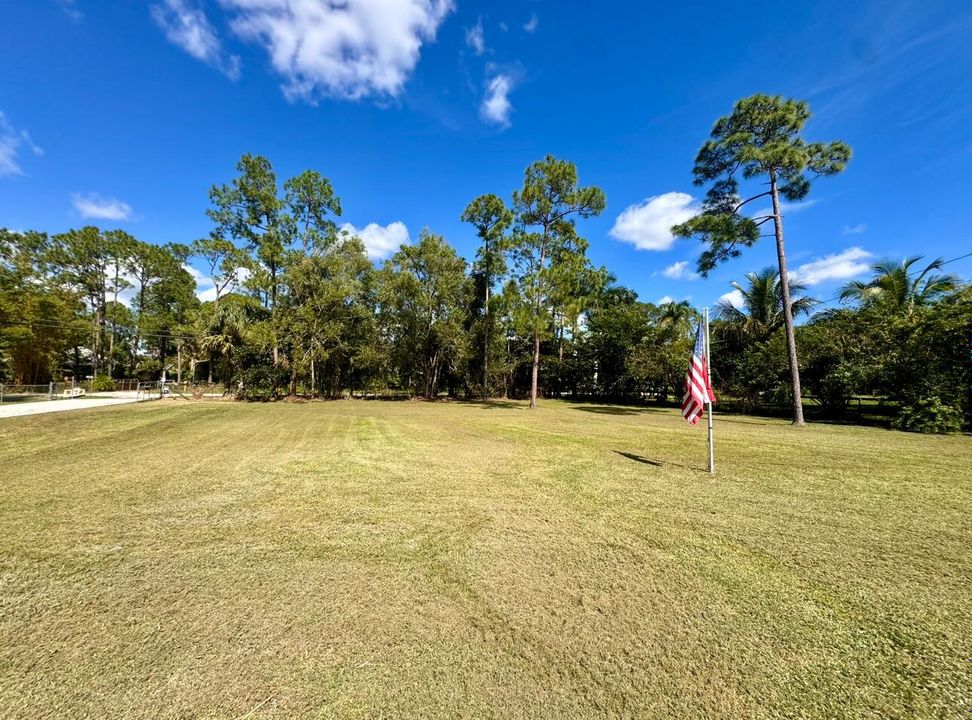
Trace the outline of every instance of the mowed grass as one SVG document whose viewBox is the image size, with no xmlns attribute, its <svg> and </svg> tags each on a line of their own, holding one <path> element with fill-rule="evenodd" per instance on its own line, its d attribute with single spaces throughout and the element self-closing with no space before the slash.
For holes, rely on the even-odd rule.
<svg viewBox="0 0 972 720">
<path fill-rule="evenodd" d="M 705 429 L 687 427 L 675 411 L 545 402 L 535 412 L 518 403 L 476 404 L 343 401 L 296 404 L 162 402 L 0 421 L 0 717 L 213 718 L 963 718 L 972 702 L 972 531 L 972 443 L 965 437 L 928 437 L 868 428 L 815 425 L 799 431 L 783 422 L 736 416 L 717 419 L 718 476 L 705 474 Z"/>
</svg>

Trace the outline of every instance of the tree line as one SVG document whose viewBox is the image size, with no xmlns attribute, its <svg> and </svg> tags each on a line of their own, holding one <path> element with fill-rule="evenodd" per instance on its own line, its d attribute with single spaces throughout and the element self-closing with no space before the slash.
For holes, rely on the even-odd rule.
<svg viewBox="0 0 972 720">
<path fill-rule="evenodd" d="M 565 396 L 668 401 L 679 400 L 697 312 L 686 303 L 646 304 L 587 257 L 588 244 L 577 223 L 602 212 L 607 202 L 600 188 L 582 185 L 573 163 L 548 156 L 530 165 L 508 202 L 493 193 L 474 198 L 461 214 L 480 240 L 473 262 L 465 261 L 444 238 L 427 229 L 377 268 L 368 258 L 362 240 L 337 228 L 342 206 L 329 180 L 311 169 L 281 183 L 266 157 L 244 155 L 233 179 L 210 190 L 211 233 L 189 244 L 149 245 L 121 231 L 87 227 L 58 234 L 0 230 L 0 378 L 7 382 L 41 383 L 67 376 L 173 378 L 223 384 L 241 399 L 291 396 L 339 397 L 349 393 L 471 397 L 518 397 Z M 807 143 L 801 135 L 810 111 L 803 102 L 760 94 L 737 102 L 731 114 L 718 120 L 695 160 L 695 181 L 709 188 L 700 214 L 672 231 L 703 242 L 697 268 L 703 275 L 768 234 L 776 242 L 778 265 L 750 274 L 739 288 L 744 306 L 721 305 L 713 323 L 713 374 L 717 389 L 746 410 L 790 404 L 795 424 L 803 423 L 803 397 L 812 395 L 821 414 L 846 417 L 852 396 L 866 394 L 886 403 L 902 428 L 956 430 L 967 418 L 969 289 L 934 261 L 878 262 L 872 278 L 843 288 L 840 307 L 816 313 L 817 301 L 787 274 L 781 198 L 792 202 L 807 197 L 813 179 L 842 172 L 851 152 L 842 142 Z M 211 296 L 200 302 L 188 262 L 206 267 Z M 764 198 L 771 208 L 754 216 L 748 203 Z"/>
</svg>

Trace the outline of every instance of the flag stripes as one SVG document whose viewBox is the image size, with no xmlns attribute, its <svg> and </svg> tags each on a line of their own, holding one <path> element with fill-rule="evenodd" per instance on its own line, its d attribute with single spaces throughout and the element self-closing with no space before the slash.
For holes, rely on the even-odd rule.
<svg viewBox="0 0 972 720">
<path fill-rule="evenodd" d="M 696 425 L 703 414 L 706 403 L 715 401 L 715 397 L 711 387 L 707 366 L 705 348 L 705 343 L 702 324 L 700 323 L 697 330 L 695 343 L 685 380 L 686 390 L 682 402 L 682 416 L 691 425 Z"/>
</svg>

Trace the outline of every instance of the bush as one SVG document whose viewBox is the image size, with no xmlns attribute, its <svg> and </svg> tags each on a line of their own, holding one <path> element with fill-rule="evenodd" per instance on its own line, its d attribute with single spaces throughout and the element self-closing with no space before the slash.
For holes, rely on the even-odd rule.
<svg viewBox="0 0 972 720">
<path fill-rule="evenodd" d="M 912 404 L 903 408 L 900 414 L 895 420 L 893 424 L 898 429 L 915 432 L 930 433 L 947 433 L 961 431 L 963 416 L 961 409 L 944 403 L 936 395 L 917 400 Z"/>
<path fill-rule="evenodd" d="M 275 367 L 266 362 L 244 369 L 238 376 L 239 386 L 235 397 L 240 400 L 267 400 L 271 398 L 275 379 L 277 389 L 279 394 L 287 394 L 289 375 L 284 367 Z"/>
<path fill-rule="evenodd" d="M 154 381 L 160 378 L 162 371 L 162 366 L 159 360 L 152 358 L 144 358 L 139 362 L 134 376 L 140 381 Z"/>
<path fill-rule="evenodd" d="M 969 360 L 970 307 L 968 303 L 943 301 L 927 308 L 918 309 L 910 316 L 892 319 L 889 323 L 892 333 L 880 379 L 881 383 L 876 389 L 890 399 L 898 401 L 903 408 L 911 408 L 913 416 L 934 412 L 930 409 L 919 412 L 927 404 L 931 407 L 933 398 L 948 398 L 947 405 L 958 411 L 963 420 L 971 410 L 967 389 L 972 385 L 972 364 Z M 950 429 L 959 429 L 958 425 L 949 422 Z"/>
<path fill-rule="evenodd" d="M 92 391 L 97 392 L 113 391 L 115 388 L 115 384 L 113 379 L 106 375 L 97 375 L 92 381 Z"/>
</svg>

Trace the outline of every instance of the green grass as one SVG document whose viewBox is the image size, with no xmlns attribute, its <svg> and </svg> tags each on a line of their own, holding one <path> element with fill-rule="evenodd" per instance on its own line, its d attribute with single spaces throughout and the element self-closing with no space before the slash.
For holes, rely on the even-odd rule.
<svg viewBox="0 0 972 720">
<path fill-rule="evenodd" d="M 512 718 L 965 718 L 972 698 L 972 552 L 972 443 L 965 437 L 928 437 L 876 429 L 817 425 L 799 431 L 780 421 L 733 416 L 717 419 L 718 476 L 705 474 L 705 430 L 686 426 L 674 411 L 544 402 L 535 413 L 518 404 L 367 402 L 250 404 L 167 402 L 0 420 L 0 717 L 305 718 L 505 717 Z"/>
</svg>

